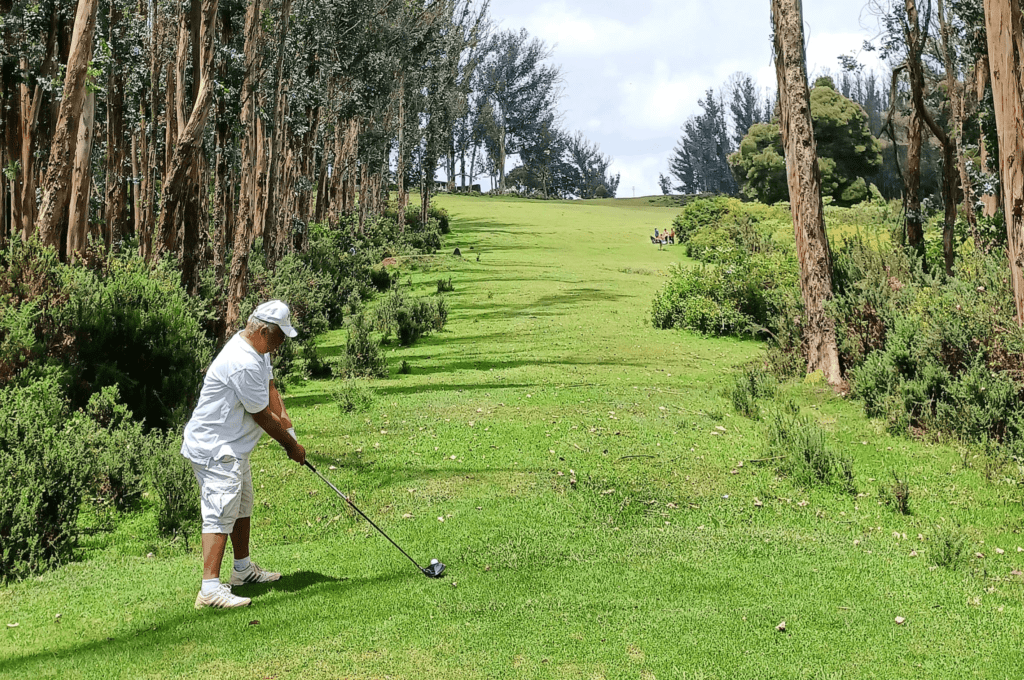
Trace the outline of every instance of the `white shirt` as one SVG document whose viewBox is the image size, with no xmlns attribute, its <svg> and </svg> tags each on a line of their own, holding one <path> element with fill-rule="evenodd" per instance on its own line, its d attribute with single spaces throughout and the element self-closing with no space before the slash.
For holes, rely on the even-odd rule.
<svg viewBox="0 0 1024 680">
<path fill-rule="evenodd" d="M 269 354 L 261 355 L 239 333 L 232 337 L 214 360 L 206 374 L 198 403 L 184 431 L 182 456 L 201 464 L 227 456 L 246 459 L 264 433 L 251 414 L 260 412 L 269 405 L 269 388 L 273 375 Z"/>
</svg>

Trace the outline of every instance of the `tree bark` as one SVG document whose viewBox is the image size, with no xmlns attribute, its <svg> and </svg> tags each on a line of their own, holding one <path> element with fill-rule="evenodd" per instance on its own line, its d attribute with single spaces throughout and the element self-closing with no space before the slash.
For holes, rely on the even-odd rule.
<svg viewBox="0 0 1024 680">
<path fill-rule="evenodd" d="M 162 246 L 177 245 L 177 231 L 175 225 L 180 221 L 183 225 L 179 250 L 182 261 L 183 286 L 193 294 L 198 288 L 198 267 L 202 253 L 199 243 L 202 203 L 198 158 L 202 145 L 203 133 L 213 99 L 213 44 L 218 0 L 202 0 L 202 25 L 200 31 L 200 46 L 201 62 L 198 66 L 200 86 L 188 120 L 178 136 L 162 188 L 162 205 L 158 230 Z M 180 55 L 187 52 L 187 32 L 182 28 L 186 40 L 179 39 L 179 77 L 182 72 Z M 179 81 L 177 89 L 180 94 L 184 88 L 184 82 Z"/>
<path fill-rule="evenodd" d="M 772 0 L 771 6 L 774 29 L 775 62 L 780 100 L 780 126 L 786 161 L 790 198 L 800 270 L 801 291 L 807 316 L 804 337 L 807 348 L 808 373 L 821 371 L 829 384 L 837 387 L 842 385 L 834 323 L 825 311 L 825 305 L 832 297 L 832 259 L 825 229 L 821 191 L 821 180 L 812 125 L 804 48 L 802 0 Z"/>
<path fill-rule="evenodd" d="M 88 65 L 92 54 L 92 44 L 98 5 L 98 0 L 79 0 L 72 37 L 62 97 L 55 130 L 50 148 L 49 162 L 43 186 L 43 195 L 35 228 L 44 244 L 54 246 L 58 245 L 61 236 L 63 220 L 67 213 L 71 189 L 70 185 L 72 166 L 68 161 L 72 158 L 73 148 L 85 98 Z"/>
<path fill-rule="evenodd" d="M 943 178 L 942 191 L 944 208 L 943 247 L 946 274 L 951 276 L 954 262 L 953 235 L 957 214 L 957 199 L 960 188 L 959 174 L 956 165 L 957 150 L 956 140 L 939 125 L 926 107 L 924 100 L 925 79 L 921 56 L 923 52 L 927 29 L 923 33 L 919 22 L 916 0 L 905 0 L 908 20 L 905 30 L 908 46 L 908 64 L 913 104 L 916 115 L 925 123 L 939 142 L 943 152 Z M 949 37 L 942 0 L 938 3 L 942 57 L 947 74 L 951 104 L 957 90 L 957 82 Z"/>
<path fill-rule="evenodd" d="M 285 103 L 287 90 L 283 73 L 286 42 L 290 18 L 291 0 L 282 0 L 280 12 L 277 56 L 275 70 L 275 85 L 274 98 L 272 103 L 273 117 L 272 142 L 270 154 L 270 164 L 264 222 L 263 242 L 268 266 L 273 267 L 284 254 L 285 238 L 287 227 L 283 220 L 279 222 L 278 215 L 286 124 Z"/>
<path fill-rule="evenodd" d="M 76 150 L 71 180 L 72 192 L 69 208 L 69 215 L 66 250 L 68 258 L 71 262 L 77 262 L 85 253 L 88 245 L 89 203 L 91 176 L 90 160 L 92 148 L 95 106 L 95 95 L 91 91 L 86 94 L 76 138 Z"/>
<path fill-rule="evenodd" d="M 126 230 L 127 188 L 124 175 L 126 145 L 124 139 L 124 80 L 121 71 L 121 56 L 122 42 L 120 37 L 122 16 L 119 3 L 113 0 L 110 5 L 108 33 L 110 38 L 108 42 L 111 50 L 111 67 L 108 76 L 107 101 L 107 144 L 106 155 L 104 216 L 106 245 L 109 247 L 123 240 Z"/>
<path fill-rule="evenodd" d="M 1008 251 L 1014 299 L 1018 325 L 1024 326 L 1024 202 L 1024 84 L 1022 80 L 1022 59 L 1024 55 L 1024 34 L 1022 30 L 1021 7 L 1015 0 L 985 0 L 984 5 L 993 95 L 999 146 L 1000 183 L 1008 238 Z"/>
</svg>

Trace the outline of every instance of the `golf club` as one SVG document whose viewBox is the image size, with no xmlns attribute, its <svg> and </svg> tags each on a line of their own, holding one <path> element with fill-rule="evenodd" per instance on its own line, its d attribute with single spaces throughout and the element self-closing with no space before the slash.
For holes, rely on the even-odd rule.
<svg viewBox="0 0 1024 680">
<path fill-rule="evenodd" d="M 446 568 L 444 564 L 436 560 L 431 560 L 431 564 L 426 568 L 421 567 L 418 563 L 368 517 L 343 493 L 336 487 L 325 477 L 307 460 L 303 463 L 326 483 L 334 492 L 348 503 L 353 509 L 376 529 L 418 568 L 425 575 L 431 578 L 440 578 L 443 574 Z"/>
</svg>

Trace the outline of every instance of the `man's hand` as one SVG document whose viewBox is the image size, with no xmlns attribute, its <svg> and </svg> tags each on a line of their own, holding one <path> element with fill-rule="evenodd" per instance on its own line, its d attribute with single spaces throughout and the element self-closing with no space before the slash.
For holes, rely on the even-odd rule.
<svg viewBox="0 0 1024 680">
<path fill-rule="evenodd" d="M 286 448 L 288 456 L 299 465 L 303 465 L 306 459 L 306 455 L 304 447 L 293 439 L 292 445 Z"/>
<path fill-rule="evenodd" d="M 305 462 L 305 448 L 299 444 L 294 436 L 283 426 L 281 418 L 269 406 L 259 412 L 251 415 L 264 431 L 278 442 L 286 451 L 289 457 L 300 465 Z"/>
</svg>

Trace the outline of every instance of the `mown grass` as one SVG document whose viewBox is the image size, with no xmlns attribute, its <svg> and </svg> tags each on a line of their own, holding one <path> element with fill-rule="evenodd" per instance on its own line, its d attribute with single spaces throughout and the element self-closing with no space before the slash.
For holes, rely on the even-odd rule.
<svg viewBox="0 0 1024 680">
<path fill-rule="evenodd" d="M 335 401 L 339 383 L 313 382 L 289 387 L 285 400 L 313 461 L 418 560 L 441 559 L 450 567 L 443 582 L 426 580 L 313 476 L 265 441 L 254 454 L 253 558 L 286 574 L 280 583 L 241 591 L 254 596 L 252 608 L 228 612 L 191 609 L 201 572 L 196 548 L 156 538 L 151 508 L 83 539 L 83 559 L 62 569 L 0 589 L 1 622 L 20 625 L 0 630 L 0 676 L 15 678 L 420 678 L 881 678 L 1020 677 L 1024 582 L 1009 573 L 1024 564 L 1020 493 L 1012 469 L 948 447 L 890 437 L 851 403 L 812 383 L 781 385 L 778 400 L 792 400 L 826 430 L 835 449 L 852 457 L 859 496 L 820 486 L 803 487 L 780 475 L 762 443 L 761 423 L 737 415 L 725 395 L 738 367 L 759 354 L 757 343 L 651 329 L 646 314 L 662 278 L 627 272 L 660 270 L 682 257 L 678 247 L 657 251 L 647 235 L 669 224 L 676 210 L 628 202 L 571 203 L 441 197 L 455 219 L 444 249 L 464 254 L 411 261 L 402 276 L 421 296 L 434 292 L 438 276 L 453 277 L 448 329 L 390 354 L 392 378 L 371 383 L 371 406 L 344 412 Z M 879 489 L 896 469 L 911 483 L 908 516 L 880 504 Z M 936 566 L 952 531 L 966 540 L 965 554 L 948 566 Z M 342 332 L 323 338 L 328 352 L 344 351 Z M 412 373 L 397 375 L 404 360 Z"/>
</svg>

